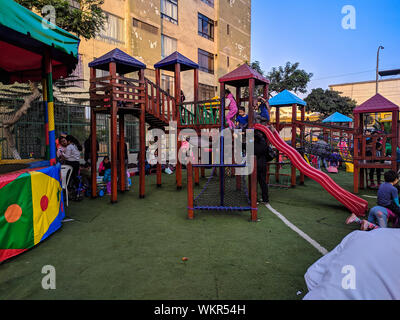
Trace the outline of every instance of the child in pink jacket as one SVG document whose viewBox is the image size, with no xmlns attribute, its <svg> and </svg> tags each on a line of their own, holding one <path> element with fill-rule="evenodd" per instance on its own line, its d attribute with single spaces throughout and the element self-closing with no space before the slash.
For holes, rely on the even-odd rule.
<svg viewBox="0 0 400 320">
<path fill-rule="evenodd" d="M 235 125 L 233 121 L 232 120 L 236 115 L 238 113 L 238 109 L 236 101 L 229 89 L 226 89 L 225 92 L 225 108 L 229 108 L 229 112 L 226 117 L 226 121 L 229 126 L 230 129 L 234 129 L 235 127 Z"/>
</svg>

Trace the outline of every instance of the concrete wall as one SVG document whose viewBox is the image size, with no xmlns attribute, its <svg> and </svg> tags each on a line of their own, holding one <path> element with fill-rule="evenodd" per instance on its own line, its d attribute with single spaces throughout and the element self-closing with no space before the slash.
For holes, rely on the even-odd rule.
<svg viewBox="0 0 400 320">
<path fill-rule="evenodd" d="M 245 62 L 251 62 L 251 0 L 221 0 L 219 1 L 218 42 L 218 71 L 217 69 L 218 78 L 235 69 Z M 227 61 L 229 56 L 229 66 L 228 68 Z"/>
<path fill-rule="evenodd" d="M 361 82 L 344 84 L 330 85 L 329 88 L 336 91 L 342 92 L 342 95 L 354 99 L 357 103 L 358 106 L 376 94 L 376 81 L 369 81 L 367 82 Z M 383 80 L 379 81 L 379 93 L 394 103 L 400 106 L 400 78 L 395 79 L 391 79 Z"/>
</svg>

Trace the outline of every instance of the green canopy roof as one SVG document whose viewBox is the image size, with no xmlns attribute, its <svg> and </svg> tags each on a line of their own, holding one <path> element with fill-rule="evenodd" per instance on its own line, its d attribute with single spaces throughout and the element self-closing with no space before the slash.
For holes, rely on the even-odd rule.
<svg viewBox="0 0 400 320">
<path fill-rule="evenodd" d="M 75 67 L 78 61 L 78 56 L 79 38 L 56 26 L 45 21 L 39 16 L 22 6 L 11 0 L 0 0 L 0 69 L 0 81 L 4 83 L 12 82 L 40 81 L 42 74 L 42 59 L 45 52 L 49 52 L 52 60 L 53 70 L 53 76 L 55 79 L 67 76 Z"/>
</svg>

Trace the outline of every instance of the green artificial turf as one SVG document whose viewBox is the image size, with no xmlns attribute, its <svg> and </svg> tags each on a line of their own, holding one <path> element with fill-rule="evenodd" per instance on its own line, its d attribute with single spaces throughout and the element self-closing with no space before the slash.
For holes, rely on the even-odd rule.
<svg viewBox="0 0 400 320">
<path fill-rule="evenodd" d="M 163 174 L 163 188 L 156 188 L 155 176 L 147 177 L 146 199 L 138 199 L 137 176 L 133 182 L 134 190 L 118 196 L 118 204 L 111 205 L 108 197 L 94 200 L 86 198 L 81 202 L 71 202 L 66 214 L 76 220 L 64 223 L 61 229 L 35 248 L 0 265 L 0 299 L 165 299 L 176 300 L 199 299 L 301 299 L 307 292 L 304 275 L 308 267 L 322 256 L 317 250 L 291 230 L 265 207 L 259 206 L 260 222 L 254 223 L 249 222 L 250 213 L 225 214 L 197 213 L 194 221 L 187 220 L 187 195 L 185 185 L 183 190 L 177 191 L 175 185 L 175 177 Z M 312 180 L 306 179 L 306 185 L 287 190 L 270 188 L 270 204 L 297 226 L 327 249 L 331 250 L 349 233 L 358 227 L 343 224 L 349 212 Z M 41 272 L 43 265 L 53 265 L 56 269 L 56 290 L 42 290 L 41 281 L 44 276 Z M 351 190 L 352 174 L 341 173 L 333 177 L 343 187 Z M 364 192 L 360 193 L 374 195 L 374 191 Z M 375 199 L 369 199 L 372 205 Z"/>
</svg>

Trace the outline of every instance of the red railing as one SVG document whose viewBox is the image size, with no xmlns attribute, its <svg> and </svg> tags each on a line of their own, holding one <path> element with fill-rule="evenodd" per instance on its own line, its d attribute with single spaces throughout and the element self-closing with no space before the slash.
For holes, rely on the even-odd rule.
<svg viewBox="0 0 400 320">
<path fill-rule="evenodd" d="M 145 85 L 146 107 L 146 111 L 156 117 L 162 121 L 167 123 L 176 120 L 176 112 L 175 99 L 169 94 L 165 91 L 149 80 L 145 78 Z"/>
</svg>

